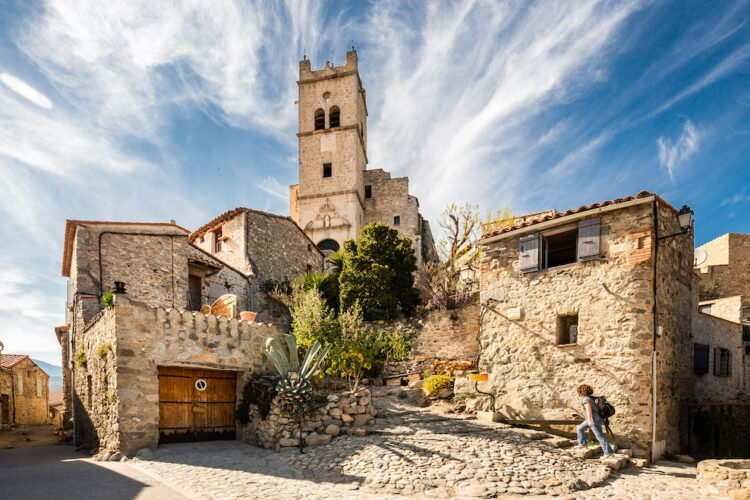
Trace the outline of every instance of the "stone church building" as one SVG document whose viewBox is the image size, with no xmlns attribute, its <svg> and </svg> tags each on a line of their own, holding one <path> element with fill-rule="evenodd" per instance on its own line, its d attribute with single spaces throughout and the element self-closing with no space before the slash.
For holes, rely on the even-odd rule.
<svg viewBox="0 0 750 500">
<path fill-rule="evenodd" d="M 298 124 L 299 156 L 299 183 L 290 187 L 290 215 L 322 251 L 337 251 L 345 239 L 356 239 L 363 227 L 376 221 L 397 229 L 401 237 L 408 237 L 413 241 L 419 266 L 425 257 L 429 259 L 434 253 L 434 245 L 429 223 L 420 215 L 418 199 L 409 194 L 408 178 L 391 178 L 389 173 L 381 169 L 368 170 L 366 93 L 359 75 L 357 54 L 353 47 L 347 52 L 344 66 L 332 66 L 328 61 L 323 69 L 311 71 L 311 62 L 305 58 L 300 62 L 298 86 L 299 90 L 299 120 Z"/>
</svg>

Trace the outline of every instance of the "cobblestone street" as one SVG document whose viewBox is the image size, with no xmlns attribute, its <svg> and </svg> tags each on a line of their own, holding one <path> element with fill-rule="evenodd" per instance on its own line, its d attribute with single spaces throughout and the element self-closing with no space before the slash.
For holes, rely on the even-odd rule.
<svg viewBox="0 0 750 500">
<path fill-rule="evenodd" d="M 605 461 L 581 458 L 579 451 L 569 447 L 570 441 L 540 432 L 487 423 L 405 405 L 403 401 L 392 397 L 380 397 L 376 399 L 379 410 L 378 425 L 369 427 L 366 437 L 341 436 L 331 445 L 306 449 L 303 455 L 295 448 L 283 448 L 281 452 L 268 451 L 237 441 L 213 442 L 162 446 L 151 458 L 132 460 L 133 466 L 169 484 L 186 496 L 205 498 L 407 498 L 536 497 L 542 495 L 558 495 L 569 498 L 588 498 L 599 497 L 639 499 L 658 498 L 690 499 L 711 498 L 701 494 L 695 483 L 695 466 L 665 462 L 646 469 L 631 468 L 615 473 L 625 460 Z"/>
</svg>

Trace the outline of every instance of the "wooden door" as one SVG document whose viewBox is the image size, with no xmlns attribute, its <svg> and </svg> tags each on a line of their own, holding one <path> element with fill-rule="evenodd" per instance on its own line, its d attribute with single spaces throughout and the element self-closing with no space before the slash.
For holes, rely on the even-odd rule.
<svg viewBox="0 0 750 500">
<path fill-rule="evenodd" d="M 235 439 L 236 372 L 175 367 L 164 367 L 158 366 L 160 418 L 159 425 L 160 443 L 225 439 Z"/>
</svg>

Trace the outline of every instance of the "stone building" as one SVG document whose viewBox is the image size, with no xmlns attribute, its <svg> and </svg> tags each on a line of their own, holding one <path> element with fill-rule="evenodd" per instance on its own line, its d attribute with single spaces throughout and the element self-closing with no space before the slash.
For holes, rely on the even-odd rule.
<svg viewBox="0 0 750 500">
<path fill-rule="evenodd" d="M 655 194 L 643 192 L 638 195 L 546 215 L 485 233 L 480 241 L 481 293 L 482 318 L 479 335 L 482 350 L 478 368 L 490 373 L 490 383 L 498 397 L 498 409 L 510 419 L 558 420 L 571 418 L 570 408 L 580 407 L 575 388 L 584 382 L 593 386 L 597 395 L 606 395 L 618 410 L 611 424 L 618 443 L 632 448 L 637 456 L 660 456 L 664 450 L 678 450 L 680 405 L 693 399 L 691 325 L 693 240 L 692 231 L 667 239 L 658 238 L 681 232 L 675 209 Z"/>
<path fill-rule="evenodd" d="M 311 63 L 306 58 L 300 61 L 298 86 L 299 90 L 299 120 L 298 124 L 299 154 L 299 183 L 290 187 L 290 216 L 324 252 L 337 250 L 346 239 L 356 239 L 363 227 L 371 222 L 379 222 L 397 229 L 401 237 L 409 237 L 413 242 L 419 266 L 425 257 L 432 258 L 435 249 L 429 225 L 419 213 L 419 204 L 416 197 L 409 195 L 407 178 L 391 178 L 389 173 L 380 169 L 366 170 L 369 160 L 367 152 L 367 114 L 366 93 L 359 76 L 357 52 L 353 49 L 346 54 L 345 65 L 333 66 L 327 62 L 323 69 L 311 71 Z"/>
<path fill-rule="evenodd" d="M 0 354 L 0 427 L 21 424 L 48 424 L 48 410 L 49 376 L 26 355 L 8 354 Z"/>
<path fill-rule="evenodd" d="M 126 223 L 87 221 L 67 221 L 63 258 L 63 276 L 69 277 L 67 325 L 55 329 L 63 350 L 65 414 L 73 417 L 78 443 L 87 447 L 129 452 L 144 446 L 152 447 L 166 439 L 197 439 L 208 436 L 226 437 L 235 435 L 234 416 L 236 395 L 249 372 L 260 370 L 260 348 L 267 337 L 279 334 L 275 326 L 254 323 L 197 312 L 202 306 L 211 304 L 221 295 L 235 295 L 238 310 L 258 311 L 258 322 L 271 314 L 257 307 L 252 278 L 188 241 L 189 231 L 173 223 Z M 115 282 L 124 282 L 126 290 L 115 295 L 113 308 L 105 309 L 101 300 Z M 223 404 L 209 404 L 216 390 L 221 390 Z M 174 393 L 159 395 L 163 387 L 171 387 Z M 192 385 L 203 379 L 201 392 Z"/>
<path fill-rule="evenodd" d="M 738 321 L 747 326 L 750 334 L 750 234 L 727 233 L 695 249 L 695 268 L 700 279 L 701 296 L 700 306 L 704 312 L 733 321 Z"/>
<path fill-rule="evenodd" d="M 325 257 L 315 244 L 290 217 L 282 216 L 245 208 L 236 208 L 217 217 L 191 234 L 187 240 L 197 247 L 231 265 L 245 274 L 252 277 L 255 283 L 262 284 L 269 280 L 280 282 L 291 279 L 307 272 L 322 271 Z"/>
</svg>

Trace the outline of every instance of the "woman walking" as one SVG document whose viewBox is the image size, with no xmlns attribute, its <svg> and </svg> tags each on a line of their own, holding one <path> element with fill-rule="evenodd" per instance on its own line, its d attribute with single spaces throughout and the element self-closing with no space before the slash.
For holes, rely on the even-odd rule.
<svg viewBox="0 0 750 500">
<path fill-rule="evenodd" d="M 591 429 L 601 446 L 605 456 L 609 456 L 613 455 L 613 451 L 604 434 L 602 428 L 603 420 L 600 416 L 595 400 L 592 396 L 594 391 L 592 387 L 586 384 L 581 384 L 577 390 L 578 394 L 582 399 L 582 407 L 585 420 L 577 427 L 578 447 L 585 447 L 587 442 L 585 433 L 587 429 Z"/>
</svg>

